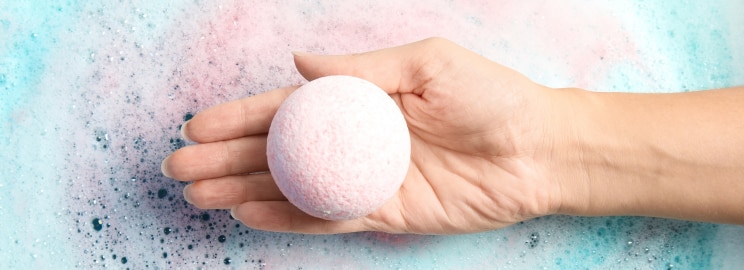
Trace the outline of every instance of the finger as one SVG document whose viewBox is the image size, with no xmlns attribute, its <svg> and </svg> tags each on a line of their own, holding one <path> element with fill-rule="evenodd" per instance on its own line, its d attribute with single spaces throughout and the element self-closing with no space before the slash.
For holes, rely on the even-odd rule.
<svg viewBox="0 0 744 270">
<path fill-rule="evenodd" d="M 202 209 L 228 209 L 234 206 L 250 201 L 281 201 L 286 199 L 277 186 L 269 173 L 229 176 L 213 179 L 196 181 L 183 189 L 184 196 L 188 202 Z"/>
<path fill-rule="evenodd" d="M 361 219 L 350 220 L 346 221 L 331 221 L 313 217 L 305 213 L 287 201 L 254 201 L 241 204 L 232 208 L 231 213 L 233 217 L 239 220 L 249 227 L 261 230 L 280 232 L 291 232 L 309 234 L 330 234 L 354 232 L 366 230 Z"/>
<path fill-rule="evenodd" d="M 297 69 L 306 79 L 311 80 L 324 76 L 337 75 L 347 75 L 362 78 L 374 83 L 390 94 L 415 92 L 419 87 L 442 71 L 451 61 L 450 57 L 455 53 L 461 53 L 466 50 L 451 42 L 440 38 L 432 38 L 397 47 L 389 48 L 360 54 L 346 55 L 326 56 L 303 53 L 295 53 L 294 59 Z"/>
<path fill-rule="evenodd" d="M 292 87 L 280 88 L 261 94 L 255 96 L 229 102 L 209 108 L 197 114 L 189 121 L 182 126 L 182 134 L 184 138 L 195 142 L 204 143 L 213 142 L 232 139 L 240 137 L 261 134 L 268 132 L 271 121 L 279 106 L 286 97 L 298 87 L 294 86 Z"/>
<path fill-rule="evenodd" d="M 178 150 L 164 160 L 161 166 L 164 175 L 176 179 L 184 181 L 190 181 L 202 179 L 211 179 L 230 175 L 264 171 L 268 171 L 268 164 L 266 154 L 266 135 L 257 135 L 225 141 L 193 145 L 182 148 Z"/>
</svg>

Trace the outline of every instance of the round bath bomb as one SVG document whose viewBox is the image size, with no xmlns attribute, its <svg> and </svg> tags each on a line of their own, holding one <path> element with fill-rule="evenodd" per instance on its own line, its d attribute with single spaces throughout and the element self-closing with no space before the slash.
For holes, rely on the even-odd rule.
<svg viewBox="0 0 744 270">
<path fill-rule="evenodd" d="M 368 215 L 380 207 L 397 192 L 407 173 L 410 161 L 410 138 L 405 120 L 399 108 L 387 93 L 369 81 L 349 76 L 328 76 L 311 81 L 295 91 L 282 103 L 272 121 L 268 135 L 267 147 L 268 165 L 278 187 L 291 203 L 310 215 L 329 220 L 348 220 Z"/>
</svg>

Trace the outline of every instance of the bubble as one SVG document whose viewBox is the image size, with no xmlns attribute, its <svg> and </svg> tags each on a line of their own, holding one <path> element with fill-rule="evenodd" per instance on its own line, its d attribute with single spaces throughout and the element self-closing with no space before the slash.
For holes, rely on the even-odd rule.
<svg viewBox="0 0 744 270">
<path fill-rule="evenodd" d="M 170 140 L 171 150 L 174 151 L 179 149 L 185 146 L 185 141 L 179 138 L 171 138 Z"/>
<path fill-rule="evenodd" d="M 94 218 L 92 221 L 93 226 L 94 230 L 98 231 L 102 230 L 103 226 L 102 220 L 98 218 Z"/>
<path fill-rule="evenodd" d="M 530 249 L 534 248 L 538 245 L 539 241 L 539 234 L 536 232 L 529 235 L 529 241 L 525 242 L 528 246 Z"/>
</svg>

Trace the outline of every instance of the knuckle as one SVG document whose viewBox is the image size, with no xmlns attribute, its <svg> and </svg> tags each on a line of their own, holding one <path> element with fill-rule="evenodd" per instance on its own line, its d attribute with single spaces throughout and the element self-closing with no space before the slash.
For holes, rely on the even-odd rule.
<svg viewBox="0 0 744 270">
<path fill-rule="evenodd" d="M 432 37 L 421 41 L 419 45 L 420 49 L 416 50 L 418 54 L 414 61 L 410 65 L 415 71 L 415 77 L 420 80 L 427 81 L 436 76 L 446 68 L 452 61 L 456 50 L 459 46 L 448 40 L 440 37 Z"/>
<path fill-rule="evenodd" d="M 453 42 L 445 38 L 441 37 L 431 37 L 423 40 L 422 42 L 425 47 L 430 47 L 437 48 L 451 46 L 453 45 Z"/>
</svg>

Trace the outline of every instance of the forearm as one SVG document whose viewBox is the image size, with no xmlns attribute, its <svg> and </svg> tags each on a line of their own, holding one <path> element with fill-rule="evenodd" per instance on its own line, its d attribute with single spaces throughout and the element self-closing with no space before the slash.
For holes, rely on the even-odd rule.
<svg viewBox="0 0 744 270">
<path fill-rule="evenodd" d="M 588 215 L 637 215 L 744 224 L 744 87 L 727 89 L 675 94 L 647 94 L 595 93 L 565 89 L 564 100 L 571 106 L 573 121 L 568 125 L 564 164 L 569 172 L 564 174 L 576 189 L 563 188 L 568 192 L 561 210 L 569 214 Z"/>
</svg>

